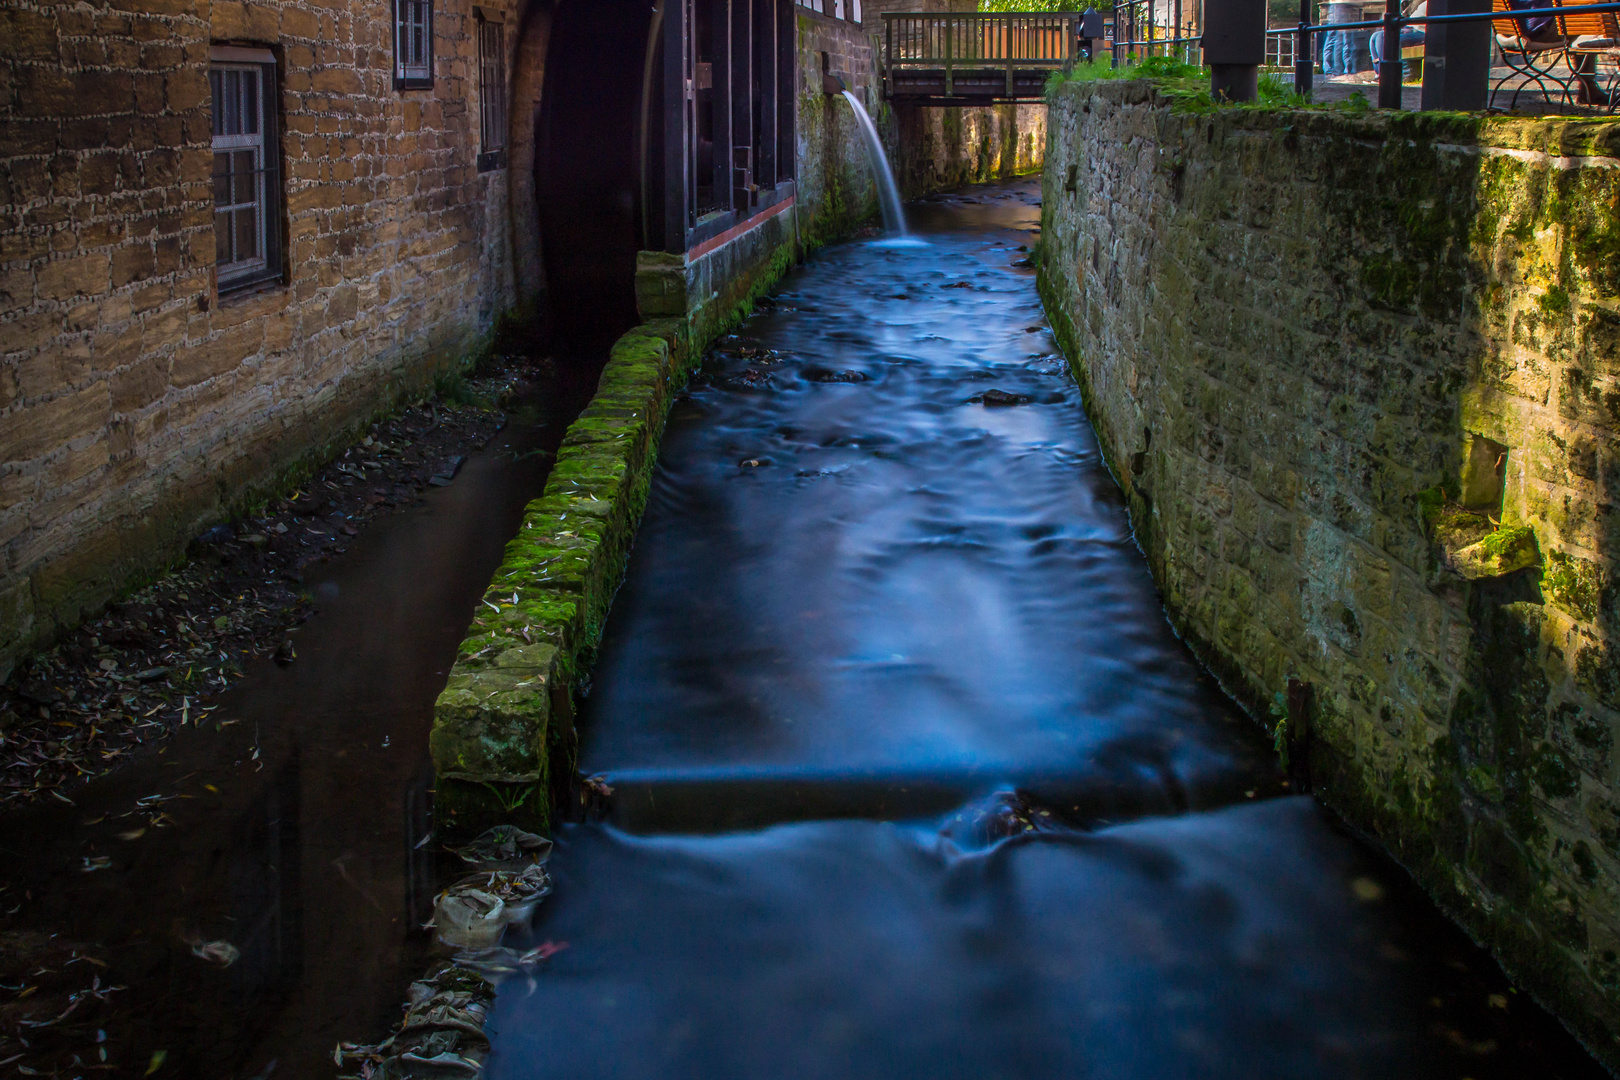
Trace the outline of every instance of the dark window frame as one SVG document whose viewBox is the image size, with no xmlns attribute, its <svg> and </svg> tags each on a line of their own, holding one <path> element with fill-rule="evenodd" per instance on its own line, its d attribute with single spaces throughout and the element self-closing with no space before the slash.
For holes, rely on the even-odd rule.
<svg viewBox="0 0 1620 1080">
<path fill-rule="evenodd" d="M 434 85 L 435 57 L 435 35 L 434 31 L 435 9 L 434 0 L 392 0 L 393 78 L 395 90 L 431 89 Z M 402 32 L 406 24 L 407 9 L 420 9 L 423 14 L 422 26 L 424 55 L 420 64 L 408 64 Z"/>
<path fill-rule="evenodd" d="M 216 247 L 216 289 L 220 296 L 286 280 L 283 223 L 286 195 L 281 163 L 279 70 L 277 63 L 230 59 L 211 59 L 209 65 L 211 97 L 211 124 L 215 133 L 211 141 L 214 158 L 213 202 L 219 207 L 220 181 L 224 180 L 231 204 L 239 210 L 245 205 L 256 206 L 256 235 L 259 253 L 251 265 L 232 271 L 218 263 L 220 210 L 215 211 Z M 220 134 L 219 110 L 222 104 L 214 94 L 214 73 L 253 72 L 257 79 L 257 140 L 244 146 L 240 135 Z M 256 148 L 259 155 L 253 203 L 243 204 L 235 201 L 232 162 L 244 149 Z M 225 172 L 219 171 L 221 156 L 227 157 Z"/>
<path fill-rule="evenodd" d="M 504 25 L 502 20 L 490 17 L 480 9 L 475 9 L 475 24 L 477 38 L 480 144 L 477 166 L 479 173 L 505 167 L 509 116 L 508 105 Z"/>
</svg>

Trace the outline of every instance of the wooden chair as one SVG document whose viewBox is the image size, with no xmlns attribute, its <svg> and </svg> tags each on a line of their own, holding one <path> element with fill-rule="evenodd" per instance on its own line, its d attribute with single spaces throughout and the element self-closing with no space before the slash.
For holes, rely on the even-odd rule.
<svg viewBox="0 0 1620 1080">
<path fill-rule="evenodd" d="M 1423 73 L 1423 64 L 1425 56 L 1425 45 L 1421 43 L 1416 45 L 1401 48 L 1400 53 L 1403 66 L 1403 83 L 1422 83 Z"/>
<path fill-rule="evenodd" d="M 1555 41 L 1532 41 L 1518 21 L 1509 20 L 1493 20 L 1496 44 L 1504 64 L 1510 71 L 1495 82 L 1490 91 L 1490 104 L 1494 106 L 1496 97 L 1508 81 L 1518 77 L 1521 81 L 1514 87 L 1508 108 L 1515 107 L 1520 93 L 1533 83 L 1542 94 L 1552 97 L 1549 85 L 1556 86 L 1559 99 L 1568 102 L 1573 81 L 1573 69 L 1565 62 L 1569 38 L 1561 33 Z M 1510 11 L 1505 0 L 1492 0 L 1493 11 Z M 1538 6 L 1561 7 L 1557 0 L 1538 0 Z M 1558 75 L 1557 68 L 1561 61 L 1571 73 L 1568 78 Z M 1559 25 L 1562 32 L 1563 17 L 1559 16 Z"/>
<path fill-rule="evenodd" d="M 1620 89 L 1620 17 L 1613 13 L 1571 15 L 1561 20 L 1572 39 L 1568 49 L 1570 56 L 1576 59 L 1591 57 L 1593 80 L 1605 89 L 1610 99 L 1608 110 L 1614 112 L 1617 93 Z M 1606 82 L 1603 77 L 1605 65 L 1609 66 Z"/>
</svg>

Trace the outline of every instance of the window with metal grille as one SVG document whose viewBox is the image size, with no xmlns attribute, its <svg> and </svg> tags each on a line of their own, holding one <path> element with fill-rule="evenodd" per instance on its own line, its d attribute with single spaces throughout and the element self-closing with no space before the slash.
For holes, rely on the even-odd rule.
<svg viewBox="0 0 1620 1080">
<path fill-rule="evenodd" d="M 480 171 L 503 167 L 507 122 L 507 108 L 504 45 L 504 28 L 501 22 L 480 18 L 478 22 L 478 32 L 480 72 L 479 91 L 481 131 L 481 153 L 477 162 Z"/>
<path fill-rule="evenodd" d="M 213 190 L 215 206 L 216 264 L 220 292 L 281 277 L 279 157 L 274 102 L 275 70 L 273 59 L 265 50 L 217 49 L 209 70 L 212 106 Z"/>
<path fill-rule="evenodd" d="M 432 86 L 433 43 L 432 38 L 432 0 L 395 0 L 395 83 L 397 88 L 423 88 Z"/>
</svg>

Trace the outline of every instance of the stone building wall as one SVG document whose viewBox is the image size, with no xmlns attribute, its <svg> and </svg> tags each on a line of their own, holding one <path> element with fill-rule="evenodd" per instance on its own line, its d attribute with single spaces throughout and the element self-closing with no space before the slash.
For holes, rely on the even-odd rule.
<svg viewBox="0 0 1620 1080">
<path fill-rule="evenodd" d="M 1194 108 L 1141 81 L 1070 84 L 1053 93 L 1040 255 L 1042 290 L 1174 622 L 1229 689 L 1269 726 L 1285 718 L 1296 776 L 1384 845 L 1473 933 L 1612 1065 L 1620 1062 L 1620 768 L 1612 752 L 1620 706 L 1620 124 L 1575 121 Z"/>
<path fill-rule="evenodd" d="M 196 0 L 127 0 L 101 8 L 18 0 L 0 13 L 0 566 L 0 677 L 27 647 L 173 557 L 201 527 L 432 372 L 474 353 L 500 313 L 517 304 L 507 227 L 507 171 L 477 172 L 478 102 L 473 10 L 464 0 L 435 4 L 435 85 L 427 91 L 393 89 L 391 5 L 294 0 L 272 3 Z M 277 60 L 285 185 L 286 278 L 283 283 L 221 298 L 215 286 L 208 65 L 211 44 L 269 47 Z M 508 50 L 516 44 L 513 0 L 494 0 L 482 9 L 508 23 Z"/>
<path fill-rule="evenodd" d="M 874 39 L 858 25 L 800 11 L 798 15 L 798 84 L 796 96 L 799 226 L 810 247 L 846 234 L 855 225 L 880 214 L 877 192 L 853 109 L 843 98 L 825 95 L 822 88 L 822 54 L 826 54 L 829 72 L 839 76 L 872 116 L 880 116 L 881 106 Z"/>
</svg>

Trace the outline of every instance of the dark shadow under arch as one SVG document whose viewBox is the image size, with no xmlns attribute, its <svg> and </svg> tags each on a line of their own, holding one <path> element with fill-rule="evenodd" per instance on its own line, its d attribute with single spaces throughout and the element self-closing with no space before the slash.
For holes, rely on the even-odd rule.
<svg viewBox="0 0 1620 1080">
<path fill-rule="evenodd" d="M 641 248 L 639 130 L 652 0 L 561 0 L 553 13 L 534 157 L 535 188 L 549 320 L 558 349 L 599 351 L 639 321 L 635 297 L 636 252 Z"/>
</svg>

